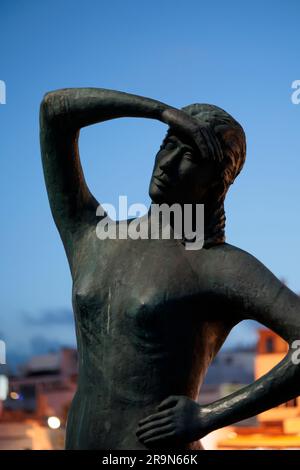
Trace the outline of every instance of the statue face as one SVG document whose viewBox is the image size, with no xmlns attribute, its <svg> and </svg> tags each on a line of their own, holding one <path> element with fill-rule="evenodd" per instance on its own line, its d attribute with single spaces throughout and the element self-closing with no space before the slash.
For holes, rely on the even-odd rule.
<svg viewBox="0 0 300 470">
<path fill-rule="evenodd" d="M 183 139 L 173 134 L 167 137 L 156 156 L 152 175 L 149 188 L 149 194 L 153 202 L 159 204 L 166 203 L 170 204 L 177 203 L 204 203 L 208 190 L 215 185 L 217 178 L 217 173 L 215 163 L 206 159 L 202 159 L 198 151 Z"/>
</svg>

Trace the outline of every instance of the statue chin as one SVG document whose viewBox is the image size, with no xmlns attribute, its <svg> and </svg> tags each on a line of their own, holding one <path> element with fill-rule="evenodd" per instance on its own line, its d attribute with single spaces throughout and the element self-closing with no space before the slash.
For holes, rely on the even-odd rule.
<svg viewBox="0 0 300 470">
<path fill-rule="evenodd" d="M 150 197 L 152 202 L 157 204 L 161 204 L 165 202 L 167 202 L 164 194 L 163 190 L 160 189 L 151 185 L 150 187 L 149 194 Z"/>
<path fill-rule="evenodd" d="M 176 201 L 172 201 L 172 199 L 168 197 L 167 193 L 166 192 L 163 188 L 159 188 L 155 183 L 151 183 L 150 186 L 149 191 L 149 195 L 153 203 L 160 204 L 166 203 L 167 204 L 172 204 Z"/>
</svg>

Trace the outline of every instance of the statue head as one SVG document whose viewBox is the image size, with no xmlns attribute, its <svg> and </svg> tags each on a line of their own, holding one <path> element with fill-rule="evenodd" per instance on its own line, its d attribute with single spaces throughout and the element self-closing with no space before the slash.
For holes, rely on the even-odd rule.
<svg viewBox="0 0 300 470">
<path fill-rule="evenodd" d="M 224 202 L 227 191 L 243 167 L 246 154 L 246 141 L 244 132 L 242 127 L 232 116 L 222 109 L 216 106 L 207 104 L 192 104 L 181 109 L 199 122 L 199 128 L 203 137 L 201 148 L 187 136 L 174 131 L 170 128 L 156 156 L 154 167 L 149 189 L 149 194 L 153 202 L 159 204 L 164 203 L 171 204 L 175 203 L 186 204 L 201 203 L 205 204 L 205 218 L 207 222 L 206 233 L 207 244 L 214 244 L 224 242 L 225 238 L 225 221 Z"/>
</svg>

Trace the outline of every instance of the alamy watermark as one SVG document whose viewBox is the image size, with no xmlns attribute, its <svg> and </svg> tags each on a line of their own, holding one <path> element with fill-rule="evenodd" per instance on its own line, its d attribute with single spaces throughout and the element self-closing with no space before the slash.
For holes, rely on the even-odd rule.
<svg viewBox="0 0 300 470">
<path fill-rule="evenodd" d="M 292 93 L 291 98 L 292 103 L 296 105 L 300 104 L 300 80 L 294 80 L 291 86 L 295 91 Z"/>
<path fill-rule="evenodd" d="M 291 346 L 291 348 L 295 350 L 292 354 L 291 356 L 291 360 L 294 365 L 296 365 L 300 364 L 300 340 L 294 340 Z"/>
<path fill-rule="evenodd" d="M 190 250 L 198 250 L 202 248 L 204 244 L 204 204 L 195 204 L 197 205 L 187 204 L 181 205 L 177 203 L 169 206 L 168 204 L 152 204 L 150 213 L 147 215 L 147 208 L 144 204 L 138 203 L 133 204 L 128 207 L 127 196 L 119 196 L 119 206 L 117 211 L 114 205 L 106 203 L 98 206 L 96 213 L 101 218 L 96 227 L 96 234 L 98 238 L 102 240 L 109 239 L 130 239 L 134 240 L 143 239 L 174 239 L 183 240 L 185 249 Z M 107 213 L 111 213 L 111 218 Z M 119 222 L 115 221 L 118 217 Z"/>
<path fill-rule="evenodd" d="M 6 104 L 6 85 L 4 81 L 2 80 L 0 80 L 0 104 Z"/>
<path fill-rule="evenodd" d="M 2 340 L 0 340 L 0 365 L 2 365 L 6 364 L 6 345 L 4 341 Z"/>
</svg>

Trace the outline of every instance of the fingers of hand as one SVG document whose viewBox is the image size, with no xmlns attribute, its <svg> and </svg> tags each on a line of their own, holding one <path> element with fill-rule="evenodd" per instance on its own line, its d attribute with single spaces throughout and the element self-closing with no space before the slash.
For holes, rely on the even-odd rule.
<svg viewBox="0 0 300 470">
<path fill-rule="evenodd" d="M 169 408 L 176 406 L 176 405 L 178 402 L 179 398 L 176 396 L 171 396 L 169 397 L 163 401 L 158 405 L 157 410 L 162 411 Z"/>
<path fill-rule="evenodd" d="M 170 410 L 166 410 L 162 412 L 155 413 L 139 421 L 139 426 L 141 426 L 150 422 L 159 420 L 168 416 L 169 416 L 170 412 Z"/>
<path fill-rule="evenodd" d="M 144 436 L 148 431 L 151 431 L 155 429 L 160 429 L 160 428 L 171 424 L 171 421 L 169 417 L 163 417 L 165 418 L 158 419 L 151 421 L 139 426 L 139 427 L 136 433 L 137 436 L 140 437 Z"/>
<path fill-rule="evenodd" d="M 155 437 L 155 438 L 159 439 L 167 433 L 169 433 L 173 431 L 173 425 L 169 423 L 163 425 L 163 424 L 158 427 L 156 427 L 149 429 L 138 436 L 139 438 L 142 442 L 146 442 L 147 440 Z"/>
</svg>

